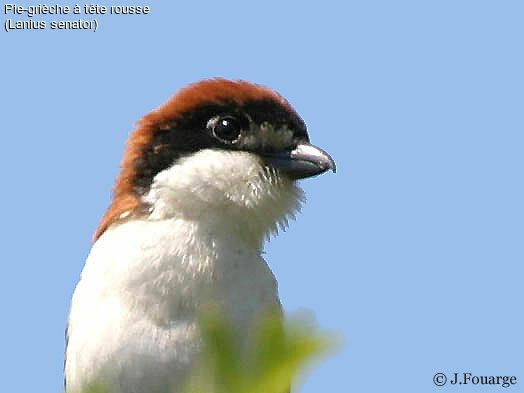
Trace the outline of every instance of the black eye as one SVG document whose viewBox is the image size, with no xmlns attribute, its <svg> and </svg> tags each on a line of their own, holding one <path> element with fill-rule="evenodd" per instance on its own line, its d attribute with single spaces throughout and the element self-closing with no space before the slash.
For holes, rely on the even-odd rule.
<svg viewBox="0 0 524 393">
<path fill-rule="evenodd" d="M 216 137 L 224 141 L 231 143 L 235 141 L 240 137 L 241 131 L 241 126 L 238 120 L 231 116 L 220 117 L 209 122 L 213 133 Z"/>
</svg>

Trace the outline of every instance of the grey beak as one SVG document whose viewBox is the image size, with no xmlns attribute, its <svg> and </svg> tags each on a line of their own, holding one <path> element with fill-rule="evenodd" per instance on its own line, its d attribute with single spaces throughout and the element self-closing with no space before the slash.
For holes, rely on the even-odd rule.
<svg viewBox="0 0 524 393">
<path fill-rule="evenodd" d="M 271 166 L 280 170 L 293 179 L 301 179 L 318 175 L 330 169 L 336 172 L 336 166 L 334 161 L 330 155 L 321 149 L 306 142 L 300 142 L 294 150 L 278 153 L 264 153 L 261 155 L 264 161 Z"/>
</svg>

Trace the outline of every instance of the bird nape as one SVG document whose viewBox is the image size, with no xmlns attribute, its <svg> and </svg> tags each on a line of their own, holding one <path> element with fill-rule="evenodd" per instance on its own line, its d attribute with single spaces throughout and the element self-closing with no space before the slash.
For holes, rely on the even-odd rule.
<svg viewBox="0 0 524 393">
<path fill-rule="evenodd" d="M 68 321 L 65 368 L 66 392 L 76 393 L 93 383 L 101 383 L 112 393 L 178 392 L 198 362 L 203 343 L 198 324 L 200 311 L 211 303 L 220 308 L 222 315 L 233 327 L 235 339 L 240 348 L 247 343 L 253 323 L 265 309 L 281 310 L 276 279 L 261 255 L 265 238 L 286 226 L 299 210 L 304 194 L 295 181 L 335 169 L 335 162 L 326 152 L 310 143 L 305 123 L 286 100 L 269 88 L 243 81 L 212 79 L 197 82 L 180 90 L 165 103 L 142 118 L 128 139 L 110 204 L 94 235 L 94 242 L 73 297 Z"/>
</svg>

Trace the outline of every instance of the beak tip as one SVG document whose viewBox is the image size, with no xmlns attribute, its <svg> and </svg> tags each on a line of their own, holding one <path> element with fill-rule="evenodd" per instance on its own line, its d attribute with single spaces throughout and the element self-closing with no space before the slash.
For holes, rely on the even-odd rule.
<svg viewBox="0 0 524 393">
<path fill-rule="evenodd" d="M 335 173 L 337 172 L 337 168 L 335 163 L 331 156 L 327 155 L 327 153 L 326 152 L 327 160 L 327 166 L 326 170 L 330 170 L 331 169 L 333 173 Z"/>
</svg>

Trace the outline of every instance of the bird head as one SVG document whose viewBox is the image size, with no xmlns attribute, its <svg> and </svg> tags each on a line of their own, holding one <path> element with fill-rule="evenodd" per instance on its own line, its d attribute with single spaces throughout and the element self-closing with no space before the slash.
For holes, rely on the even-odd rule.
<svg viewBox="0 0 524 393">
<path fill-rule="evenodd" d="M 140 216 L 157 219 L 181 216 L 196 218 L 218 211 L 233 217 L 243 217 L 252 223 L 256 222 L 263 233 L 287 225 L 287 218 L 299 209 L 303 195 L 295 180 L 318 175 L 330 169 L 336 171 L 334 160 L 325 152 L 310 143 L 305 123 L 287 101 L 276 92 L 266 87 L 242 81 L 231 81 L 223 79 L 211 79 L 197 82 L 180 90 L 161 106 L 141 119 L 127 141 L 120 172 L 113 189 L 113 199 L 93 238 L 98 239 L 110 225 L 129 218 Z"/>
</svg>

